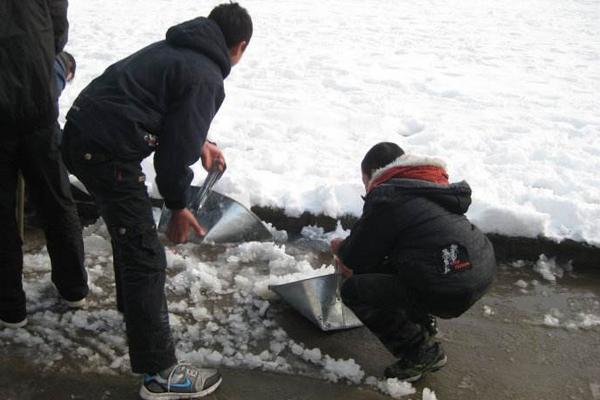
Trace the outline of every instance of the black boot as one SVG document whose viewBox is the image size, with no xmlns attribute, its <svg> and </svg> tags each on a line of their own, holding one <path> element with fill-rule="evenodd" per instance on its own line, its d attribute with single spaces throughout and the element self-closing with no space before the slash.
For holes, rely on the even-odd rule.
<svg viewBox="0 0 600 400">
<path fill-rule="evenodd" d="M 403 381 L 412 382 L 421 379 L 425 373 L 437 371 L 443 367 L 447 362 L 447 358 L 442 349 L 440 343 L 436 342 L 425 342 L 415 350 L 408 352 L 405 356 L 395 363 L 386 368 L 384 374 L 388 378 L 396 378 Z"/>
</svg>

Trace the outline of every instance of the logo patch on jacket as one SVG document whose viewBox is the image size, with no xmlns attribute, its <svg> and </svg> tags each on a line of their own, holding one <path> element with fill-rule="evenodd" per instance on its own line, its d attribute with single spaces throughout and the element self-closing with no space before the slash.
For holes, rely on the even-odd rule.
<svg viewBox="0 0 600 400">
<path fill-rule="evenodd" d="M 452 244 L 447 247 L 442 249 L 441 253 L 442 263 L 442 273 L 447 274 L 451 272 L 457 272 L 467 270 L 472 268 L 472 264 L 469 260 L 468 254 L 465 248 L 457 244 Z"/>
</svg>

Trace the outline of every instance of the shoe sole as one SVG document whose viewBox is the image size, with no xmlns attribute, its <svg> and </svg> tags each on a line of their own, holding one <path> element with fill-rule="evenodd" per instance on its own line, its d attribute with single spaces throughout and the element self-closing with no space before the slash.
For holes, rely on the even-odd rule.
<svg viewBox="0 0 600 400">
<path fill-rule="evenodd" d="M 24 327 L 28 322 L 27 318 L 25 318 L 25 319 L 19 322 L 14 323 L 6 322 L 2 320 L 0 320 L 0 327 L 5 328 L 17 329 L 20 328 Z"/>
<path fill-rule="evenodd" d="M 199 392 L 191 393 L 156 393 L 149 391 L 143 384 L 140 390 L 140 397 L 145 400 L 172 400 L 195 399 L 200 398 L 212 393 L 218 388 L 222 381 L 221 377 L 215 384 L 204 390 Z"/>
<path fill-rule="evenodd" d="M 64 303 L 70 308 L 77 309 L 81 309 L 85 307 L 87 303 L 85 298 L 82 299 L 74 301 L 69 301 L 65 299 L 63 299 Z"/>
<path fill-rule="evenodd" d="M 431 366 L 426 369 L 423 373 L 416 375 L 415 376 L 403 379 L 399 379 L 399 380 L 407 382 L 414 382 L 420 380 L 426 373 L 433 372 L 437 371 L 446 365 L 447 361 L 447 357 L 445 354 L 444 357 L 440 360 Z M 386 378 L 394 378 L 392 377 L 387 377 L 386 375 Z"/>
</svg>

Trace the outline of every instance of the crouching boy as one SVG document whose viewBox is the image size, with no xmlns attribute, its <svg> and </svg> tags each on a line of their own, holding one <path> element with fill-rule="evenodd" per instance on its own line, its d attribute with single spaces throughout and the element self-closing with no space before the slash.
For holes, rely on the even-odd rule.
<svg viewBox="0 0 600 400">
<path fill-rule="evenodd" d="M 385 377 L 415 382 L 425 373 L 437 370 L 446 365 L 446 357 L 439 342 L 433 340 L 437 331 L 435 317 L 456 318 L 469 309 L 486 291 L 493 281 L 496 271 L 494 251 L 489 239 L 466 218 L 465 214 L 471 202 L 471 190 L 466 181 L 450 184 L 442 160 L 407 155 L 397 144 L 384 142 L 376 145 L 367 152 L 361 164 L 362 178 L 367 192 L 362 216 L 353 227 L 350 236 L 344 240 L 337 238 L 332 241 L 331 246 L 348 278 L 341 287 L 342 300 L 399 361 L 385 369 Z"/>
</svg>

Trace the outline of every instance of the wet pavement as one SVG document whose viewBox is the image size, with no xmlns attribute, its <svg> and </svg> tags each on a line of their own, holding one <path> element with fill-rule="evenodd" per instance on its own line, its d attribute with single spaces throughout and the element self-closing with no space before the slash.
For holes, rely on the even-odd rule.
<svg viewBox="0 0 600 400">
<path fill-rule="evenodd" d="M 540 271 L 536 273 L 534 263 L 501 264 L 497 280 L 488 294 L 469 311 L 458 319 L 439 321 L 440 340 L 448 356 L 446 368 L 427 376 L 415 385 L 417 393 L 403 398 L 421 399 L 421 392 L 426 387 L 435 391 L 438 400 L 449 399 L 600 400 L 600 268 L 583 271 L 566 267 L 552 270 L 555 282 L 545 279 Z M 4 339 L 0 343 L 0 399 L 10 400 L 67 399 L 136 399 L 139 379 L 131 374 L 112 371 L 87 373 L 80 359 L 72 359 L 67 353 L 50 368 L 34 361 L 45 354 L 36 353 L 35 346 Z M 293 375 L 240 367 L 223 369 L 224 382 L 221 388 L 207 399 L 229 400 L 290 399 L 390 399 L 369 386 L 352 385 L 345 381 L 331 383 L 323 379 L 321 369 L 305 365 L 295 369 Z M 378 341 L 364 328 L 335 332 L 322 332 L 281 301 L 273 300 L 265 314 L 287 332 L 288 338 L 309 348 L 316 348 L 336 359 L 354 359 L 369 376 L 381 377 L 384 367 L 394 361 Z M 321 242 L 302 240 L 286 244 L 286 252 L 297 257 L 304 257 L 315 266 L 329 262 L 330 258 Z M 225 248 L 204 249 L 195 252 L 205 254 L 206 261 L 216 260 Z"/>
<path fill-rule="evenodd" d="M 600 399 L 600 273 L 596 270 L 566 272 L 554 283 L 545 280 L 528 264 L 518 267 L 502 264 L 496 281 L 490 292 L 469 311 L 459 318 L 451 320 L 439 320 L 440 340 L 448 356 L 448 364 L 442 370 L 427 376 L 415 385 L 418 389 L 429 387 L 435 391 L 438 399 L 506 399 L 549 400 Z M 364 328 L 334 333 L 319 332 L 291 310 L 283 308 L 278 314 L 277 319 L 290 335 L 305 343 L 309 347 L 315 346 L 334 357 L 353 357 L 369 375 L 379 376 L 386 365 L 394 361 L 379 342 Z"/>
</svg>

